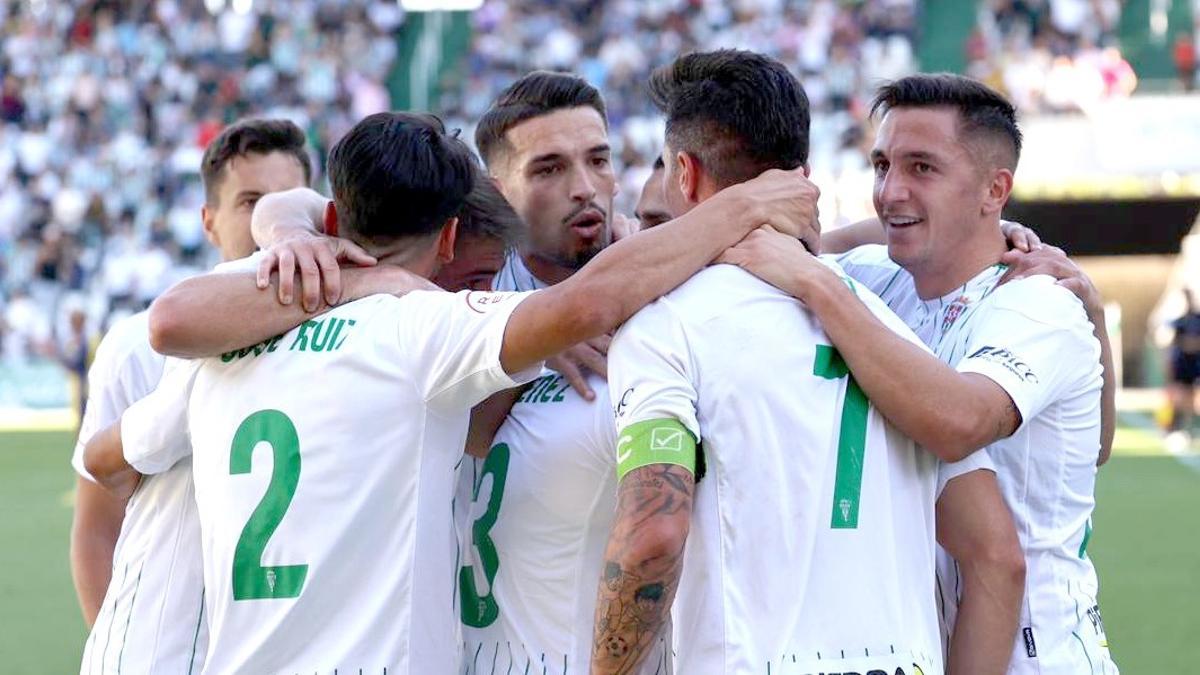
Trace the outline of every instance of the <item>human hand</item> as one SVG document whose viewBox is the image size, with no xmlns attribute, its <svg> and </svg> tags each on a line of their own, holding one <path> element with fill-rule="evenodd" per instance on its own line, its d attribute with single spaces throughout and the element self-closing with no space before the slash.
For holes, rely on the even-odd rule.
<svg viewBox="0 0 1200 675">
<path fill-rule="evenodd" d="M 586 375 L 590 371 L 607 379 L 607 352 L 611 342 L 611 336 L 603 335 L 578 344 L 547 360 L 547 366 L 564 376 L 572 387 L 586 400 L 591 401 L 595 400 L 595 392 L 588 386 Z"/>
<path fill-rule="evenodd" d="M 742 200 L 742 207 L 737 211 L 757 226 L 768 225 L 776 231 L 802 241 L 807 249 L 815 254 L 820 252 L 820 229 L 818 206 L 820 189 L 806 177 L 802 168 L 788 171 L 776 169 L 769 170 L 750 180 L 726 189 L 733 192 L 733 198 Z"/>
<path fill-rule="evenodd" d="M 295 272 L 299 269 L 301 281 L 302 307 L 308 312 L 315 312 L 320 306 L 323 292 L 325 304 L 332 306 L 340 301 L 342 290 L 340 263 L 350 263 L 362 266 L 373 266 L 378 262 L 363 249 L 349 240 L 302 231 L 298 231 L 288 237 L 277 242 L 268 249 L 259 264 L 256 285 L 262 290 L 269 286 L 272 272 L 279 270 L 278 296 L 281 304 L 292 304 Z"/>
<path fill-rule="evenodd" d="M 1000 262 L 1010 267 L 998 283 L 1002 284 L 1019 279 L 1040 274 L 1048 275 L 1056 279 L 1057 284 L 1069 290 L 1081 300 L 1090 315 L 1103 309 L 1103 302 L 1099 292 L 1090 279 L 1077 264 L 1068 258 L 1063 250 L 1052 245 L 1041 244 L 1034 250 L 1027 253 L 1014 249 L 1002 255 Z"/>
</svg>

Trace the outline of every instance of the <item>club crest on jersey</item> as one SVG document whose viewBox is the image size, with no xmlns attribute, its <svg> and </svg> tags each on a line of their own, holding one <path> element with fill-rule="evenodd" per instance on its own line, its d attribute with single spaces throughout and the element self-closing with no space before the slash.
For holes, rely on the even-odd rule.
<svg viewBox="0 0 1200 675">
<path fill-rule="evenodd" d="M 943 333 L 950 329 L 961 315 L 971 301 L 966 295 L 962 295 L 951 303 L 944 316 L 941 327 Z"/>
</svg>

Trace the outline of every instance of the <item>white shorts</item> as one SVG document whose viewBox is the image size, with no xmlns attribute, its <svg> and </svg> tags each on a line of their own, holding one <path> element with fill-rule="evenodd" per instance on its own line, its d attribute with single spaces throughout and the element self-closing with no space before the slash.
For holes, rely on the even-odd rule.
<svg viewBox="0 0 1200 675">
<path fill-rule="evenodd" d="M 1081 604 L 1073 629 L 1063 634 L 1055 635 L 1050 632 L 1041 632 L 1029 626 L 1022 626 L 1018 632 L 1017 641 L 1008 671 L 1009 675 L 1119 675 L 1119 671 L 1111 656 L 1098 605 Z"/>
</svg>

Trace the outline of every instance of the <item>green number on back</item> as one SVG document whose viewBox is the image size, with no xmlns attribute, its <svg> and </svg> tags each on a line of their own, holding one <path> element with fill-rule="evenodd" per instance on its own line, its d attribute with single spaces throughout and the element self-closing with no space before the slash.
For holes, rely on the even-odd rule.
<svg viewBox="0 0 1200 675">
<path fill-rule="evenodd" d="M 261 563 L 263 550 L 284 516 L 296 491 L 301 467 L 298 436 L 294 424 L 285 414 L 276 410 L 261 410 L 247 417 L 235 432 L 230 455 L 230 475 L 250 473 L 253 451 L 260 442 L 269 443 L 273 454 L 273 467 L 268 489 L 244 526 L 235 549 L 232 572 L 233 600 L 244 600 L 298 597 L 304 584 L 308 568 L 306 564 L 264 567 Z"/>
<path fill-rule="evenodd" d="M 492 591 L 499 564 L 499 558 L 495 545 L 490 536 L 490 531 L 496 522 L 503 495 L 510 455 L 508 444 L 500 443 L 492 447 L 473 486 L 472 501 L 476 503 L 485 476 L 492 475 L 493 481 L 486 511 L 473 523 L 471 541 L 478 551 L 488 590 L 487 594 L 481 597 L 476 585 L 473 565 L 461 567 L 459 577 L 461 597 L 461 617 L 464 624 L 478 628 L 486 627 L 498 618 L 499 608 Z"/>
<path fill-rule="evenodd" d="M 835 529 L 857 529 L 862 480 L 869 402 L 865 394 L 850 374 L 847 366 L 835 348 L 825 345 L 817 345 L 813 374 L 824 379 L 849 378 L 843 403 L 838 440 L 837 462 L 831 521 L 831 527 Z"/>
</svg>

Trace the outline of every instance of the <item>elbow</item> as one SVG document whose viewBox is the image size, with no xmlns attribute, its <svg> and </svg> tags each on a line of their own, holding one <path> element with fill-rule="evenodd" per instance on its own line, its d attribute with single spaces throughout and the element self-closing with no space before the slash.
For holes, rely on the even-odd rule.
<svg viewBox="0 0 1200 675">
<path fill-rule="evenodd" d="M 997 424 L 992 414 L 982 405 L 968 405 L 943 411 L 931 428 L 929 442 L 923 445 L 946 463 L 960 461 L 997 440 Z"/>
<path fill-rule="evenodd" d="M 106 488 L 110 488 L 111 464 L 105 461 L 105 447 L 102 442 L 103 437 L 107 435 L 107 431 L 96 434 L 86 445 L 83 460 L 83 466 L 87 473 L 94 479 L 96 483 Z"/>
<path fill-rule="evenodd" d="M 626 552 L 624 563 L 626 568 L 644 571 L 674 567 L 680 560 L 689 532 L 689 521 L 685 518 L 671 518 L 656 522 L 647 522 L 642 524 Z"/>
<path fill-rule="evenodd" d="M 101 483 L 101 476 L 104 472 L 104 464 L 100 461 L 98 449 L 94 445 L 95 441 L 93 440 L 86 445 L 83 457 L 83 466 L 88 475 L 95 479 L 97 483 Z"/>
<path fill-rule="evenodd" d="M 1018 598 L 1024 593 L 1026 574 L 1026 560 L 1018 540 L 1013 536 L 983 543 L 977 547 L 969 560 L 960 561 L 960 565 L 966 568 L 968 575 L 984 580 L 984 584 L 992 588 L 995 593 Z"/>
<path fill-rule="evenodd" d="M 987 441 L 983 439 L 977 419 L 955 413 L 941 416 L 929 430 L 925 438 L 920 440 L 920 444 L 943 461 L 951 463 L 961 461 L 986 445 Z"/>
<path fill-rule="evenodd" d="M 186 357 L 191 355 L 185 351 L 186 346 L 182 339 L 184 333 L 181 320 L 183 316 L 179 309 L 171 292 L 170 290 L 152 303 L 148 316 L 148 328 L 150 345 L 156 352 L 169 356 Z"/>
</svg>

